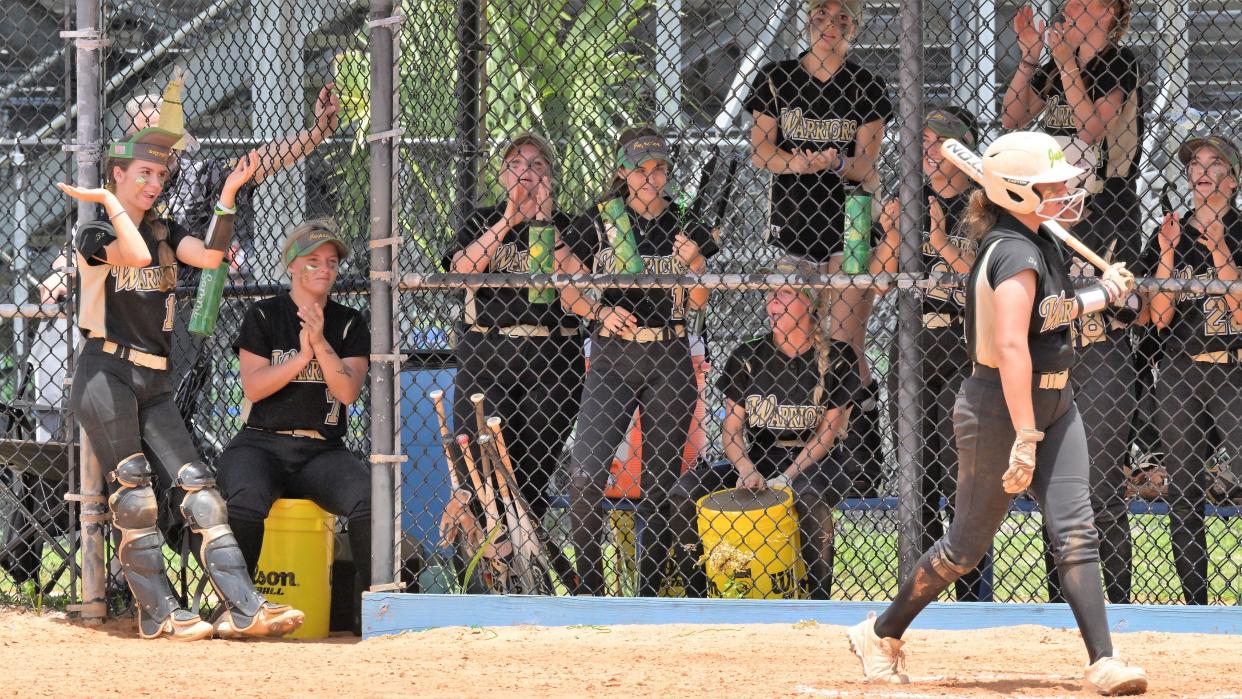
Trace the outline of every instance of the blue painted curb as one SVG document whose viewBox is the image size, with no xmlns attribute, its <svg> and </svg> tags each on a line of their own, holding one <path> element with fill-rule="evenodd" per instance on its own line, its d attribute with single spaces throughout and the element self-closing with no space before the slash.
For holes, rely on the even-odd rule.
<svg viewBox="0 0 1242 699">
<path fill-rule="evenodd" d="M 574 625 L 794 623 L 801 620 L 814 620 L 822 624 L 853 625 L 872 611 L 880 612 L 889 605 L 885 602 L 817 601 L 805 600 L 740 600 L 665 598 L 565 597 L 367 593 L 363 597 L 363 636 L 367 638 L 449 626 L 501 626 L 516 625 L 569 626 Z M 1076 628 L 1073 616 L 1066 604 L 950 603 L 932 603 L 914 622 L 915 629 L 966 630 L 1030 624 L 1058 628 Z M 1112 629 L 1117 632 L 1146 631 L 1242 635 L 1242 607 L 1162 605 L 1109 605 L 1107 612 Z"/>
</svg>

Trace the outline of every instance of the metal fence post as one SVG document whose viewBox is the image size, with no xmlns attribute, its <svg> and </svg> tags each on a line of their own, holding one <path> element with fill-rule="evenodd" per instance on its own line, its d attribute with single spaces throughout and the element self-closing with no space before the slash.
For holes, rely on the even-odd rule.
<svg viewBox="0 0 1242 699">
<path fill-rule="evenodd" d="M 918 360 L 919 290 L 908 286 L 898 296 L 898 395 L 897 446 L 899 470 L 898 545 L 899 576 L 902 582 L 908 580 L 921 553 L 920 523 L 920 431 L 918 387 L 922 385 L 922 367 Z M 914 274 L 922 273 L 920 249 L 923 213 L 921 159 L 923 92 L 922 0 L 907 0 L 902 3 L 899 85 L 900 200 L 902 204 L 900 222 L 901 239 L 900 262 L 902 271 Z"/>
<path fill-rule="evenodd" d="M 91 188 L 99 186 L 98 162 L 101 150 L 101 75 L 100 52 L 102 41 L 101 14 L 99 0 L 76 0 L 76 31 L 70 33 L 75 45 L 78 114 L 76 136 L 76 183 L 78 187 Z M 83 620 L 97 622 L 106 616 L 105 591 L 106 583 L 104 522 L 105 518 L 103 465 L 92 455 L 84 434 L 81 440 L 81 473 L 80 494 L 84 496 L 80 515 L 82 562 L 82 604 L 79 610 Z M 77 207 L 77 221 L 81 223 L 94 218 L 94 205 L 79 200 Z"/>
<path fill-rule="evenodd" d="M 371 107 L 372 113 L 370 147 L 370 237 L 374 244 L 371 249 L 371 354 L 382 359 L 375 362 L 370 371 L 372 468 L 372 539 L 371 586 L 391 585 L 395 576 L 394 527 L 394 419 L 398 362 L 382 360 L 394 356 L 392 291 L 393 245 L 382 243 L 393 237 L 393 156 L 397 141 L 394 130 L 394 33 L 397 27 L 389 20 L 393 8 L 391 0 L 371 0 L 369 17 L 371 28 Z"/>
</svg>

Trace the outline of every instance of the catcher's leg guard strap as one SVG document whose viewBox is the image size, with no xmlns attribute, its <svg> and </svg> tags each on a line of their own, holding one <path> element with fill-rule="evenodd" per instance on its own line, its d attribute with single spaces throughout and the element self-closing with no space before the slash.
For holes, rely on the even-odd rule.
<svg viewBox="0 0 1242 699">
<path fill-rule="evenodd" d="M 181 505 L 182 513 L 191 529 L 202 536 L 200 555 L 201 561 L 215 588 L 233 614 L 235 623 L 238 628 L 248 627 L 264 601 L 255 589 L 248 573 L 243 555 L 227 523 L 227 512 L 225 503 L 214 486 L 200 488 L 187 493 Z"/>
<path fill-rule="evenodd" d="M 136 488 L 124 485 L 108 499 L 115 525 L 121 534 L 118 556 L 129 586 L 139 607 L 140 632 L 145 638 L 158 635 L 166 620 L 180 609 L 166 575 L 162 552 L 164 540 L 157 528 L 157 506 L 154 493 L 149 485 Z"/>
</svg>

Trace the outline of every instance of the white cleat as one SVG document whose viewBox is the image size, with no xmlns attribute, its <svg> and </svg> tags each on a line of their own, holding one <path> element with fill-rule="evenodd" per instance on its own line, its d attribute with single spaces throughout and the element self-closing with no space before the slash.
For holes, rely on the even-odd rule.
<svg viewBox="0 0 1242 699">
<path fill-rule="evenodd" d="M 876 615 L 872 611 L 865 620 L 847 629 L 847 634 L 852 650 L 862 663 L 865 681 L 880 681 L 895 684 L 907 684 L 910 678 L 904 673 L 905 656 L 902 650 L 903 643 L 900 639 L 878 637 L 874 630 Z"/>
<path fill-rule="evenodd" d="M 1115 655 L 1101 658 L 1086 668 L 1084 679 L 1087 686 L 1102 695 L 1115 696 L 1141 694 L 1146 692 L 1148 683 L 1147 676 L 1144 670 L 1136 666 L 1129 665 L 1120 657 Z"/>
</svg>

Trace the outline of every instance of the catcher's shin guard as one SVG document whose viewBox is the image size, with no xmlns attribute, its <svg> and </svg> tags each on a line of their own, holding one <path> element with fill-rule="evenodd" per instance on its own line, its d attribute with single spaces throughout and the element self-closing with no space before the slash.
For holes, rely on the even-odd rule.
<svg viewBox="0 0 1242 699">
<path fill-rule="evenodd" d="M 197 640 L 211 636 L 212 627 L 195 614 L 181 609 L 173 594 L 165 572 L 162 550 L 164 541 L 157 527 L 157 503 L 151 484 L 151 470 L 147 459 L 141 454 L 134 454 L 119 463 L 111 476 L 120 486 L 108 500 L 114 523 L 121 534 L 118 556 L 129 586 L 137 604 L 140 636 L 147 639 L 168 636 L 175 640 Z"/>
<path fill-rule="evenodd" d="M 183 515 L 191 529 L 202 536 L 200 559 L 215 588 L 223 599 L 228 612 L 217 624 L 216 631 L 221 637 L 254 636 L 282 636 L 297 629 L 303 621 L 303 613 L 286 605 L 277 605 L 266 601 L 255 589 L 248 573 L 243 555 L 227 523 L 226 504 L 215 487 L 214 475 L 207 465 L 197 461 L 183 465 L 178 472 L 177 485 L 187 492 L 181 506 Z"/>
</svg>

